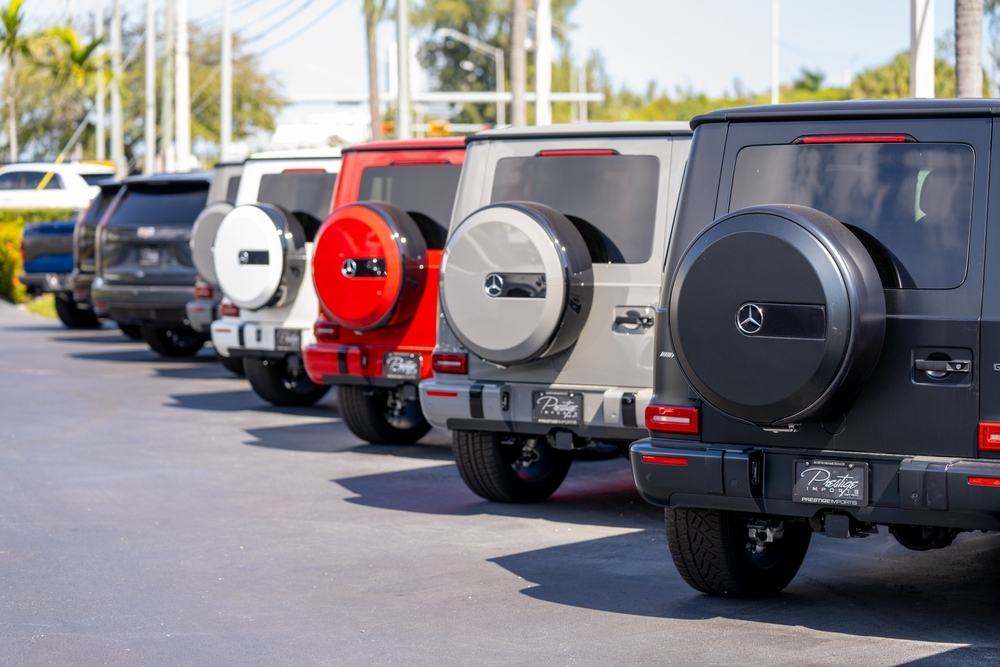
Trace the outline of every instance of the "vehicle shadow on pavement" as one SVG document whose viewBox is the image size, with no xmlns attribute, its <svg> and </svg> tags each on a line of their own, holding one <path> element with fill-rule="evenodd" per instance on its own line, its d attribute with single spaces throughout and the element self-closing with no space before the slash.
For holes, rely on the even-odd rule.
<svg viewBox="0 0 1000 667">
<path fill-rule="evenodd" d="M 108 330 L 103 332 L 99 331 L 92 332 L 88 335 L 81 335 L 80 332 L 74 332 L 66 331 L 64 335 L 53 335 L 50 340 L 57 342 L 79 343 L 90 344 L 113 344 L 117 345 L 128 344 L 132 344 L 145 345 L 145 341 L 132 339 L 127 337 L 118 330 Z"/>
<path fill-rule="evenodd" d="M 153 372 L 159 377 L 178 379 L 220 379 L 245 380 L 245 379 L 229 371 L 219 364 L 214 365 L 200 364 L 185 367 L 177 366 L 165 368 L 155 368 Z"/>
<path fill-rule="evenodd" d="M 645 503 L 635 490 L 627 460 L 621 458 L 612 460 L 575 462 L 561 488 L 547 502 L 525 505 L 488 502 L 473 494 L 464 484 L 454 464 L 443 465 L 331 480 L 355 495 L 346 502 L 377 508 L 418 513 L 465 516 L 484 514 L 528 518 L 539 518 L 557 522 L 639 529 L 655 528 L 662 525 L 662 510 Z M 437 460 L 452 460 L 451 451 L 441 446 L 439 452 L 432 456 Z M 410 448 L 396 447 L 391 449 L 396 456 L 406 456 Z M 354 450 L 361 452 L 369 451 L 366 446 Z"/>
<path fill-rule="evenodd" d="M 175 394 L 168 397 L 175 402 L 168 404 L 168 407 L 217 412 L 229 412 L 245 410 L 312 417 L 340 418 L 335 402 L 331 403 L 329 397 L 313 406 L 276 406 L 262 400 L 248 385 L 246 389 L 234 391 L 225 391 L 189 394 Z M 219 365 L 221 373 L 229 373 Z M 232 379 L 239 379 L 235 376 L 229 374 Z M 277 428 L 291 428 L 285 425 Z"/>
<path fill-rule="evenodd" d="M 131 349 L 108 352 L 97 352 L 75 353 L 68 356 L 77 359 L 95 361 L 130 362 L 141 362 L 146 363 L 151 362 L 174 363 L 218 363 L 215 355 L 209 350 L 190 357 L 164 357 L 154 352 L 147 347 L 137 349 Z"/>
<path fill-rule="evenodd" d="M 720 618 L 759 623 L 806 627 L 814 630 L 861 636 L 968 645 L 936 656 L 905 664 L 920 667 L 942 664 L 993 665 L 1000 656 L 1000 634 L 996 627 L 996 594 L 1000 587 L 1000 535 L 964 534 L 947 550 L 919 553 L 907 551 L 885 533 L 865 540 L 834 540 L 816 535 L 799 575 L 782 594 L 763 600 L 719 599 L 700 594 L 684 583 L 674 568 L 661 528 L 529 551 L 490 560 L 534 585 L 520 591 L 527 596 L 542 601 L 588 609 L 643 616 L 689 620 Z"/>
</svg>

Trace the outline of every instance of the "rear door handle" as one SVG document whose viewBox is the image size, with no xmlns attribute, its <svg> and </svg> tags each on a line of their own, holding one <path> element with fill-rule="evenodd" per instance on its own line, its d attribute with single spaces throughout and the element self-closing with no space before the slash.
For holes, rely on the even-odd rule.
<svg viewBox="0 0 1000 667">
<path fill-rule="evenodd" d="M 961 373 L 963 374 L 971 372 L 971 360 L 933 360 L 919 359 L 915 361 L 915 369 L 919 371 L 924 371 L 944 373 Z"/>
<path fill-rule="evenodd" d="M 654 317 L 642 316 L 634 311 L 629 311 L 629 313 L 623 316 L 616 317 L 615 321 L 615 325 L 620 325 L 624 324 L 645 327 L 651 327 L 654 323 Z"/>
</svg>

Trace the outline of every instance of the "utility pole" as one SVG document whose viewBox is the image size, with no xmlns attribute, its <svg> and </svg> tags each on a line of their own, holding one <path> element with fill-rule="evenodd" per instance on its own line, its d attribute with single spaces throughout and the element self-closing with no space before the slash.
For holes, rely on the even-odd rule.
<svg viewBox="0 0 1000 667">
<path fill-rule="evenodd" d="M 221 90 L 220 113 L 220 160 L 224 161 L 230 158 L 232 137 L 232 111 L 233 95 L 232 91 L 233 61 L 232 48 L 233 44 L 232 31 L 232 0 L 223 0 L 222 44 L 221 49 Z"/>
<path fill-rule="evenodd" d="M 111 157 L 117 178 L 124 178 L 127 174 L 127 167 L 124 154 L 123 115 L 120 87 L 120 83 L 122 71 L 122 55 L 121 51 L 122 35 L 122 18 L 120 0 L 113 0 L 113 10 L 111 32 L 112 69 L 111 92 Z"/>
<path fill-rule="evenodd" d="M 188 23 L 188 0 L 177 0 L 175 8 L 176 14 L 176 89 L 175 93 L 176 99 L 176 151 L 177 169 L 182 173 L 190 170 L 191 145 L 190 104 L 190 85 Z"/>
<path fill-rule="evenodd" d="M 536 36 L 535 40 L 536 62 L 536 126 L 551 125 L 551 105 L 550 101 L 552 56 L 552 45 L 551 0 L 537 0 L 536 11 Z"/>
<path fill-rule="evenodd" d="M 174 142 L 174 50 L 175 37 L 174 24 L 174 0 L 166 0 L 165 17 L 165 60 L 161 83 L 162 87 L 162 144 L 163 167 L 166 172 L 176 172 Z"/>
<path fill-rule="evenodd" d="M 511 62 L 512 114 L 512 124 L 517 127 L 527 125 L 526 104 L 525 97 L 527 76 L 525 43 L 527 39 L 528 17 L 527 0 L 513 0 L 512 5 L 511 51 L 510 58 Z"/>
<path fill-rule="evenodd" d="M 579 69 L 579 82 L 578 89 L 580 93 L 586 93 L 588 89 L 587 72 L 587 67 L 585 62 Z M 582 124 L 588 122 L 588 103 L 582 98 L 579 103 L 579 119 Z"/>
<path fill-rule="evenodd" d="M 910 77 L 910 96 L 914 98 L 935 98 L 934 81 L 934 56 L 935 46 L 934 23 L 934 0 L 911 0 L 911 43 L 910 56 L 911 60 Z"/>
<path fill-rule="evenodd" d="M 156 25 L 155 8 L 152 0 L 146 0 L 146 25 L 145 48 L 146 53 L 145 66 L 145 114 L 144 131 L 145 153 L 143 163 L 143 173 L 149 175 L 155 172 L 156 144 L 156 42 Z"/>
<path fill-rule="evenodd" d="M 103 56 L 105 51 L 103 45 L 98 48 L 99 61 L 96 98 L 95 103 L 96 125 L 95 130 L 96 160 L 106 160 L 106 148 L 105 125 L 106 116 L 105 105 L 105 69 Z M 104 38 L 104 6 L 102 0 L 98 0 L 96 12 L 95 27 L 95 39 Z"/>
<path fill-rule="evenodd" d="M 779 57 L 780 53 L 779 42 L 779 0 L 772 0 L 771 23 L 771 101 L 772 104 L 780 104 L 780 90 Z"/>
<path fill-rule="evenodd" d="M 407 139 L 411 137 L 410 126 L 409 55 L 409 7 L 408 0 L 397 0 L 397 27 L 398 87 L 397 122 L 397 139 Z"/>
<path fill-rule="evenodd" d="M 982 43 L 982 27 L 984 11 L 984 0 L 956 0 L 955 5 L 956 94 L 957 98 L 982 98 L 983 91 L 982 59 L 981 55 Z"/>
</svg>

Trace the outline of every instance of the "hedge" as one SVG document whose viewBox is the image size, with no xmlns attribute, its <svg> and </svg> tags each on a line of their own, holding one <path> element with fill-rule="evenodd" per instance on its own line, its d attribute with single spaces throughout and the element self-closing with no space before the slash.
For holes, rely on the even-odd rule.
<svg viewBox="0 0 1000 667">
<path fill-rule="evenodd" d="M 48 222 L 72 220 L 74 216 L 73 211 L 66 209 L 0 209 L 0 297 L 16 304 L 27 300 L 26 288 L 17 280 L 21 270 L 20 242 L 24 225 L 37 222 Z"/>
</svg>

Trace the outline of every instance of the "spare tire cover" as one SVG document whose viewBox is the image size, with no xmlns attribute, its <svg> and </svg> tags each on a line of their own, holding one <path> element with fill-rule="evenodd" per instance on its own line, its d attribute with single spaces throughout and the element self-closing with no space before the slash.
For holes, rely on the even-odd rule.
<svg viewBox="0 0 1000 667">
<path fill-rule="evenodd" d="M 340 206 L 327 218 L 317 238 L 313 264 L 313 278 L 323 311 L 336 323 L 356 331 L 365 331 L 406 321 L 415 311 L 426 284 L 427 266 L 427 247 L 419 228 L 410 215 L 398 207 L 382 202 L 363 202 Z"/>
<path fill-rule="evenodd" d="M 529 202 L 506 202 L 481 208 L 462 221 L 447 242 L 442 260 L 440 297 L 444 313 L 454 333 L 468 349 L 487 361 L 501 365 L 521 363 L 563 351 L 575 342 L 589 314 L 593 298 L 593 278 L 591 260 L 585 241 L 571 221 L 551 207 Z"/>
<path fill-rule="evenodd" d="M 840 222 L 821 212 L 807 207 L 782 205 L 743 208 L 718 219 L 688 246 L 674 275 L 669 292 L 670 335 L 682 372 L 701 398 L 725 415 L 760 425 L 783 425 L 822 415 L 842 406 L 869 376 L 881 351 L 885 327 L 885 300 L 877 269 L 860 241 Z"/>
<path fill-rule="evenodd" d="M 228 202 L 216 202 L 209 205 L 199 214 L 193 226 L 190 243 L 193 264 L 200 277 L 211 285 L 216 288 L 220 287 L 215 271 L 213 254 L 212 250 L 218 229 L 226 215 L 233 210 L 234 206 Z"/>
<path fill-rule="evenodd" d="M 295 217 L 277 206 L 259 203 L 235 207 L 223 220 L 216 235 L 213 251 L 215 270 L 221 288 L 235 305 L 253 311 L 266 306 L 279 307 L 294 300 L 305 269 L 305 236 L 301 225 Z"/>
</svg>

